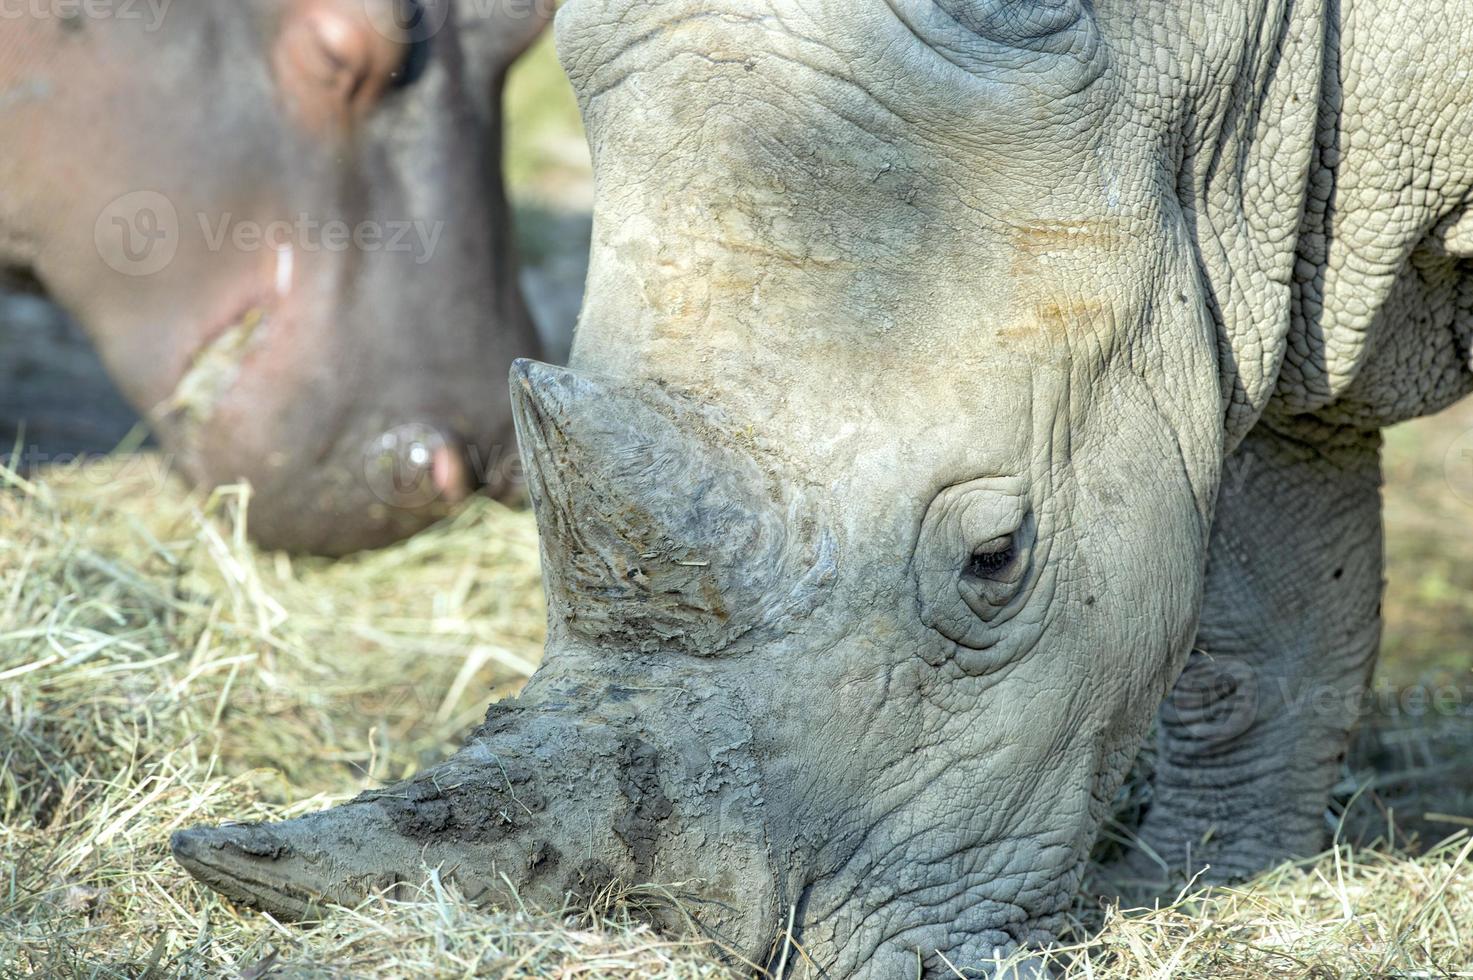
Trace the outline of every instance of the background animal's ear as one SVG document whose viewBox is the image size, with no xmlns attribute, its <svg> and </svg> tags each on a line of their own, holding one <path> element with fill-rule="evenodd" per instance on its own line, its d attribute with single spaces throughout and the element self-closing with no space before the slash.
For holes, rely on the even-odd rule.
<svg viewBox="0 0 1473 980">
<path fill-rule="evenodd" d="M 1205 53 L 1197 62 L 1231 67 L 1230 89 L 1221 75 L 1199 79 L 1187 115 L 1178 191 L 1196 242 L 1204 283 L 1217 328 L 1227 450 L 1234 449 L 1256 422 L 1272 395 L 1286 354 L 1295 306 L 1294 271 L 1307 198 L 1312 191 L 1309 168 L 1316 159 L 1322 100 L 1332 94 L 1325 91 L 1325 4 L 1270 0 L 1259 25 L 1234 38 L 1219 40 L 1230 49 Z M 1136 0 L 1124 0 L 1120 13 L 1125 16 Z"/>
<path fill-rule="evenodd" d="M 481 2 L 464 2 L 459 5 L 458 12 L 466 46 L 471 56 L 482 61 L 496 71 L 504 70 L 534 42 L 551 21 L 556 11 L 556 0 L 481 0 Z"/>
<path fill-rule="evenodd" d="M 408 57 L 410 41 L 389 10 L 393 0 L 384 1 L 382 11 L 376 10 L 380 0 L 297 0 L 285 5 L 273 49 L 273 65 L 278 85 L 291 110 L 307 127 L 320 128 L 347 124 L 371 108 L 392 83 Z"/>
</svg>

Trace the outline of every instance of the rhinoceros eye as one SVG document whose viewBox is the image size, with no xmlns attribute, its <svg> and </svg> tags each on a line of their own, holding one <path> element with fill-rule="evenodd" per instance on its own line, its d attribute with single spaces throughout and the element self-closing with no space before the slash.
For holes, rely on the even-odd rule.
<svg viewBox="0 0 1473 980">
<path fill-rule="evenodd" d="M 1037 525 L 1025 479 L 993 476 L 954 486 L 940 492 L 922 522 L 913 567 L 919 594 L 921 617 L 924 623 L 964 647 L 980 650 L 993 646 L 1002 635 L 1000 631 L 1026 601 L 1025 594 L 1038 575 Z"/>
<path fill-rule="evenodd" d="M 1031 515 L 1023 515 L 1016 532 L 989 540 L 975 547 L 957 585 L 959 596 L 967 608 L 984 624 L 996 623 L 1012 606 L 1022 590 L 1032 564 L 1033 521 Z"/>
<path fill-rule="evenodd" d="M 964 574 L 972 578 L 993 579 L 1004 574 L 1016 563 L 1017 553 L 1016 538 L 1012 535 L 1007 535 L 982 545 L 974 550 L 966 568 Z"/>
</svg>

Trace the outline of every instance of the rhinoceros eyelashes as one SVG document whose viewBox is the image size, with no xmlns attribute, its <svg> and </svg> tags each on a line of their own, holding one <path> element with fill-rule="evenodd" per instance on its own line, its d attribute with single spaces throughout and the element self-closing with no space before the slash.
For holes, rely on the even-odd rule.
<svg viewBox="0 0 1473 980">
<path fill-rule="evenodd" d="M 1029 573 L 1033 556 L 1033 523 L 1031 515 L 1025 515 L 1016 531 L 989 540 L 973 548 L 972 554 L 960 576 L 957 588 L 958 594 L 971 612 L 984 623 L 994 624 L 1016 600 Z"/>
<path fill-rule="evenodd" d="M 913 563 L 919 595 L 922 621 L 962 647 L 983 651 L 998 642 L 1004 626 L 1026 602 L 1028 586 L 1036 579 L 1037 526 L 1023 480 L 1004 478 L 988 478 L 944 489 L 932 504 L 924 519 Z"/>
<path fill-rule="evenodd" d="M 974 550 L 964 574 L 968 577 L 980 580 L 993 580 L 1001 576 L 1005 576 L 1017 562 L 1018 550 L 1015 536 L 1010 534 L 993 540 Z"/>
</svg>

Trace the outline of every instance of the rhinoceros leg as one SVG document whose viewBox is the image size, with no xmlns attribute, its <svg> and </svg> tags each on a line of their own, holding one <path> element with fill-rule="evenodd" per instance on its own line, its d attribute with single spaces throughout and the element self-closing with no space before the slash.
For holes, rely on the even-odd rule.
<svg viewBox="0 0 1473 980">
<path fill-rule="evenodd" d="M 1203 616 L 1193 656 L 1161 712 L 1153 802 L 1141 831 L 1146 847 L 1126 860 L 1131 872 L 1164 879 L 1167 868 L 1192 874 L 1210 865 L 1204 879 L 1219 881 L 1250 874 L 1286 858 L 1316 852 L 1325 841 L 1325 807 L 1373 667 L 1379 639 L 1382 578 L 1379 434 L 1296 424 L 1291 435 L 1261 423 L 1228 463 L 1213 535 Z"/>
</svg>

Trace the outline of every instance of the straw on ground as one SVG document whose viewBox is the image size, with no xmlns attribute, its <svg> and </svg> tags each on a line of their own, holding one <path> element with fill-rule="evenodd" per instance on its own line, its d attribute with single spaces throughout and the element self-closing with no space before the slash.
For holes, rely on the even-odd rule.
<svg viewBox="0 0 1473 980">
<path fill-rule="evenodd" d="M 0 975 L 52 977 L 233 976 L 631 977 L 658 980 L 734 976 L 710 945 L 658 937 L 617 894 L 595 915 L 470 909 L 432 870 L 411 900 L 340 911 L 319 929 L 298 929 L 228 906 L 186 877 L 167 855 L 169 833 L 200 821 L 280 819 L 407 775 L 450 751 L 492 698 L 513 693 L 537 661 L 544 631 L 535 531 L 529 516 L 482 501 L 456 520 L 399 548 L 334 565 L 256 554 L 245 542 L 239 519 L 242 490 L 192 497 L 158 476 L 151 457 L 127 457 L 22 479 L 6 473 L 0 493 Z M 1473 846 L 1464 832 L 1421 856 L 1341 846 L 1311 862 L 1283 867 L 1245 887 L 1190 894 L 1154 910 L 1123 912 L 1081 900 L 1077 943 L 1058 955 L 1069 975 L 1084 977 L 1473 977 Z M 807 975 L 799 936 L 786 938 L 775 960 L 788 978 Z"/>
</svg>

